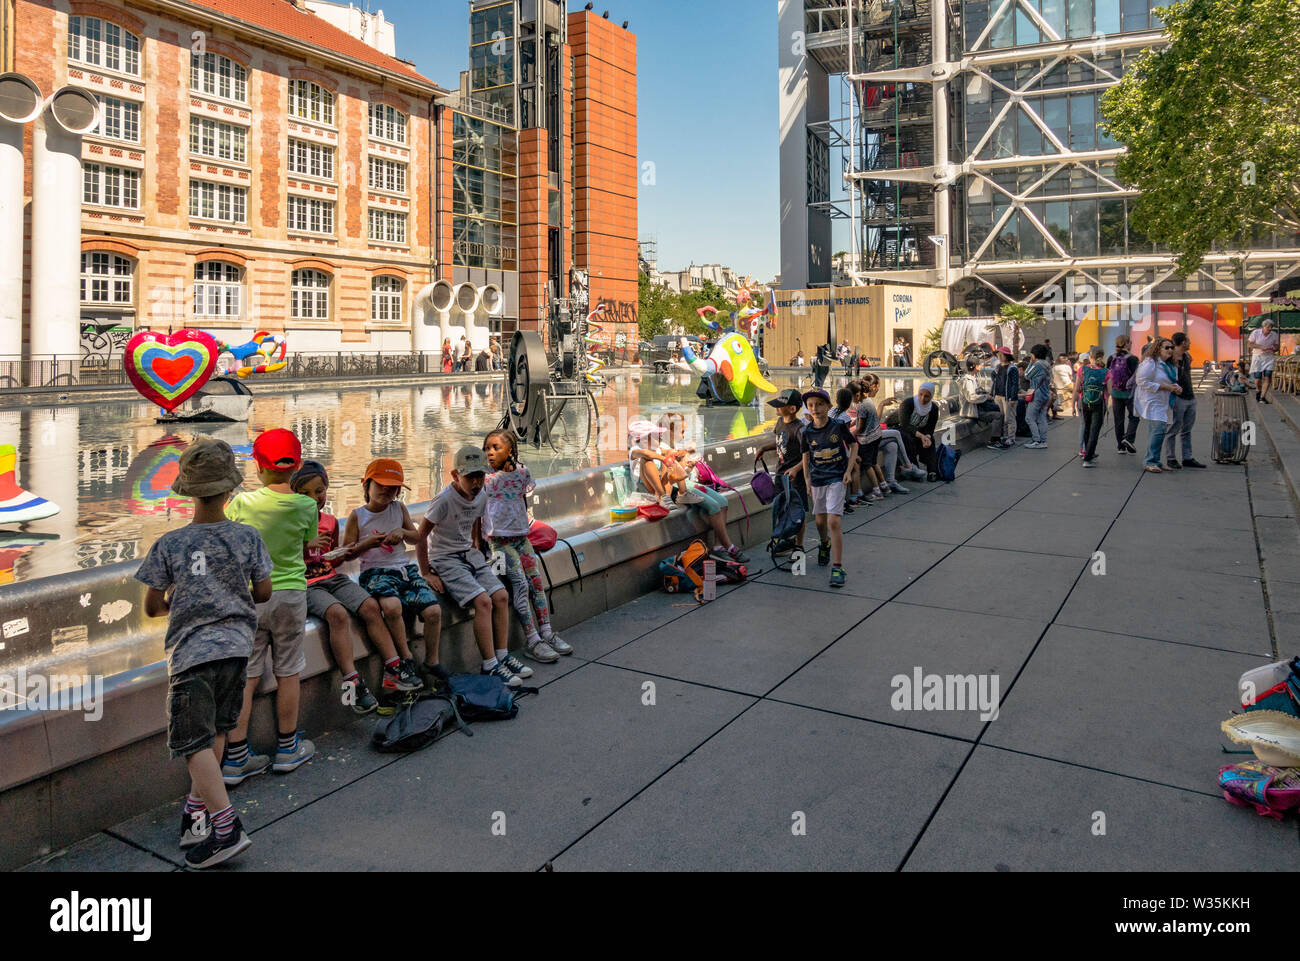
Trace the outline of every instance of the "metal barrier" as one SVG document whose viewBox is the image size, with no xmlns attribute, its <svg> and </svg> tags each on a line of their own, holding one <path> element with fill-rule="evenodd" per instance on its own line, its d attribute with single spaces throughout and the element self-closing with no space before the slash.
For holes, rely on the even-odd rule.
<svg viewBox="0 0 1300 961">
<path fill-rule="evenodd" d="M 296 352 L 288 354 L 286 366 L 281 370 L 256 375 L 256 383 L 316 378 L 327 379 L 442 374 L 441 352 Z M 129 386 L 121 354 L 107 356 L 39 357 L 24 359 L 0 359 L 0 392 L 36 387 Z"/>
</svg>

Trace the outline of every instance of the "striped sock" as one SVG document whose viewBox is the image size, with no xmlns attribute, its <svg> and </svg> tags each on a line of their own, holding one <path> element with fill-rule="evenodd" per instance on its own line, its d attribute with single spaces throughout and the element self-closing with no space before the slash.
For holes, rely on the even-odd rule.
<svg viewBox="0 0 1300 961">
<path fill-rule="evenodd" d="M 237 765 L 241 765 L 245 763 L 249 756 L 249 748 L 247 740 L 237 741 L 228 741 L 225 752 L 225 762 Z"/>
<path fill-rule="evenodd" d="M 355 670 L 342 678 L 342 683 L 345 685 L 356 682 L 359 678 L 359 672 Z"/>
<path fill-rule="evenodd" d="M 187 796 L 184 807 L 185 814 L 193 815 L 206 810 L 205 802 L 201 798 L 192 793 Z"/>
<path fill-rule="evenodd" d="M 217 840 L 224 840 L 232 834 L 235 818 L 234 805 L 230 805 L 212 815 L 211 821 Z"/>
<path fill-rule="evenodd" d="M 297 732 L 295 731 L 287 734 L 281 733 L 278 734 L 278 753 L 292 754 L 296 752 L 298 739 Z"/>
<path fill-rule="evenodd" d="M 385 662 L 385 668 L 396 673 L 396 671 L 401 662 L 400 658 L 396 656 L 390 660 Z"/>
</svg>

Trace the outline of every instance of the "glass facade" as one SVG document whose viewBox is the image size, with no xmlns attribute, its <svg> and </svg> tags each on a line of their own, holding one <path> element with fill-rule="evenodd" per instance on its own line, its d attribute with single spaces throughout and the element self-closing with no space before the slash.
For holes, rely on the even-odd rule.
<svg viewBox="0 0 1300 961">
<path fill-rule="evenodd" d="M 1031 4 L 1060 39 L 1075 39 L 1161 28 L 1161 22 L 1155 8 L 1165 4 L 1165 0 L 1031 0 Z M 967 0 L 962 6 L 965 49 L 973 49 L 978 41 L 988 30 L 987 38 L 980 49 L 995 49 L 1048 42 L 1052 40 L 1018 5 L 1009 6 L 989 29 L 989 17 L 998 15 L 1003 0 Z"/>
<path fill-rule="evenodd" d="M 458 266 L 517 271 L 517 183 L 516 134 L 514 129 L 456 112 L 453 116 L 453 263 Z"/>
<path fill-rule="evenodd" d="M 513 0 L 470 11 L 470 87 L 475 99 L 485 101 L 504 110 L 508 119 L 513 121 L 515 112 L 516 51 L 515 44 L 516 29 Z"/>
</svg>

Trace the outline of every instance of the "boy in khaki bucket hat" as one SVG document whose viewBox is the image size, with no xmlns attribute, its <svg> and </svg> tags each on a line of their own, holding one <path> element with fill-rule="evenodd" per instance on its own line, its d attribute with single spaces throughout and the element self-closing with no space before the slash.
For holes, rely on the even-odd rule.
<svg viewBox="0 0 1300 961">
<path fill-rule="evenodd" d="M 228 733 L 236 727 L 243 699 L 246 667 L 257 626 L 256 604 L 271 598 L 272 561 L 260 535 L 254 528 L 228 520 L 224 511 L 227 498 L 243 479 L 230 445 L 204 436 L 183 451 L 173 492 L 194 499 L 192 523 L 164 535 L 151 546 L 135 577 L 147 586 L 144 609 L 150 617 L 169 616 L 165 644 L 168 660 L 168 745 L 173 758 L 185 758 L 192 784 L 183 808 L 179 844 L 190 867 L 207 869 L 247 850 L 251 843 L 231 805 L 223 780 L 220 761 Z"/>
</svg>

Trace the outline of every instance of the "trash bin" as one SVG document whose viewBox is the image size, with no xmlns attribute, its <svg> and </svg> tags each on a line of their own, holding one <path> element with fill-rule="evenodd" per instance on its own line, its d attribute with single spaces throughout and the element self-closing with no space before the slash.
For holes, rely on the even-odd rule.
<svg viewBox="0 0 1300 961">
<path fill-rule="evenodd" d="M 1250 447 L 1243 442 L 1245 434 L 1244 426 L 1248 420 L 1245 394 L 1226 391 L 1216 391 L 1214 395 L 1212 458 L 1218 464 L 1240 464 L 1246 461 Z"/>
</svg>

